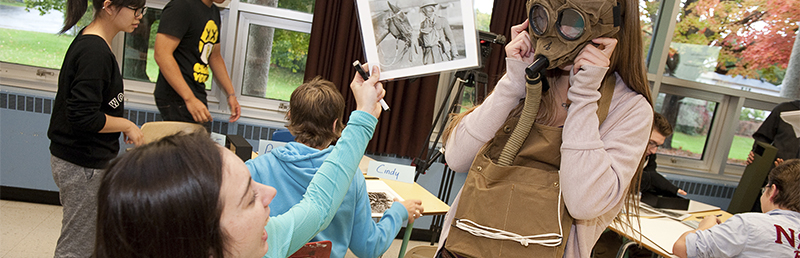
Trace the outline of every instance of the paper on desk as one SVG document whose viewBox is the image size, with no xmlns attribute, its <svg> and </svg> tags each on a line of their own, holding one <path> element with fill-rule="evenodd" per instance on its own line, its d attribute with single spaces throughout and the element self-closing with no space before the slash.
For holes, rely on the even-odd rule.
<svg viewBox="0 0 800 258">
<path fill-rule="evenodd" d="M 647 238 L 660 247 L 665 252 L 671 254 L 672 247 L 682 234 L 689 230 L 693 230 L 692 228 L 682 223 L 666 218 L 658 218 L 654 219 L 640 219 L 642 234 Z"/>
<path fill-rule="evenodd" d="M 792 125 L 795 135 L 796 136 L 800 136 L 800 110 L 796 110 L 798 111 L 787 111 L 781 112 L 780 116 L 782 120 L 788 124 Z"/>
<path fill-rule="evenodd" d="M 692 200 L 691 199 L 689 206 L 687 210 L 683 210 L 665 209 L 664 210 L 677 213 L 686 214 L 692 214 L 702 212 L 710 211 L 721 210 L 719 207 Z"/>
<path fill-rule="evenodd" d="M 621 224 L 614 223 L 610 226 L 624 233 L 625 237 L 642 243 L 647 248 L 655 251 L 657 248 L 659 253 L 668 254 L 672 254 L 671 250 L 674 243 L 681 235 L 687 231 L 692 230 L 692 228 L 678 221 L 666 217 L 660 218 L 640 218 L 637 225 L 637 220 L 633 218 L 631 219 L 634 226 L 628 226 L 624 216 Z"/>
<path fill-rule="evenodd" d="M 388 199 L 393 200 L 395 197 L 401 201 L 405 200 L 391 188 L 387 184 L 380 180 L 366 180 L 366 188 L 368 193 L 374 193 L 379 192 L 385 193 Z M 383 213 L 379 213 L 373 212 L 372 215 L 373 218 L 377 218 L 382 217 Z"/>
</svg>

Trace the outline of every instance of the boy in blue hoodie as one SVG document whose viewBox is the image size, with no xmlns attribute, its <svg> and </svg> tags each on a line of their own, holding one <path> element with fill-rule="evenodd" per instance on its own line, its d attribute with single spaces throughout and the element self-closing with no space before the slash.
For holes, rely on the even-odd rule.
<svg viewBox="0 0 800 258">
<path fill-rule="evenodd" d="M 270 216 L 276 216 L 284 213 L 301 200 L 311 179 L 332 150 L 331 143 L 339 137 L 344 125 L 342 121 L 345 107 L 344 99 L 332 82 L 317 77 L 297 88 L 290 97 L 290 111 L 287 115 L 289 122 L 288 128 L 295 137 L 295 142 L 290 142 L 285 146 L 246 162 L 253 179 L 257 182 L 274 187 L 280 194 L 270 204 Z M 403 221 L 407 219 L 411 221 L 420 216 L 423 209 L 419 200 L 409 200 L 393 203 L 390 209 L 385 211 L 380 221 L 376 223 L 371 217 L 370 203 L 363 174 L 357 172 L 350 185 L 345 198 L 329 226 L 314 237 L 312 241 L 330 240 L 332 244 L 332 257 L 344 257 L 348 248 L 358 257 L 378 257 L 386 251 L 399 231 Z"/>
</svg>

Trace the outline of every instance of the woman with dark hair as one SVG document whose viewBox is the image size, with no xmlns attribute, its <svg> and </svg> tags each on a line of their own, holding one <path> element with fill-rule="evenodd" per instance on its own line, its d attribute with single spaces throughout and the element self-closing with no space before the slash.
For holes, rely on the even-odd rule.
<svg viewBox="0 0 800 258">
<path fill-rule="evenodd" d="M 287 257 L 296 251 L 330 223 L 347 191 L 347 187 L 336 187 L 350 184 L 382 109 L 378 101 L 386 94 L 378 80 L 379 72 L 376 68 L 368 81 L 356 75 L 351 85 L 357 104 L 357 110 L 353 112 L 338 142 L 310 183 L 303 200 L 284 214 L 269 218 L 269 205 L 276 194 L 276 189 L 253 181 L 245 164 L 231 152 L 215 144 L 205 135 L 181 135 L 166 137 L 156 142 L 136 148 L 112 163 L 100 187 L 98 202 L 98 220 L 95 257 Z"/>
<path fill-rule="evenodd" d="M 51 164 L 54 180 L 60 191 L 60 199 L 63 209 L 62 229 L 56 248 L 55 257 L 87 257 L 91 255 L 95 237 L 96 195 L 104 169 L 110 160 L 118 156 L 120 132 L 124 134 L 127 143 L 138 145 L 143 144 L 143 136 L 136 124 L 122 117 L 124 109 L 124 93 L 123 82 L 118 64 L 110 46 L 113 37 L 120 31 L 133 32 L 146 10 L 145 0 L 93 0 L 94 16 L 92 22 L 80 31 L 68 48 L 59 76 L 58 87 L 47 135 L 51 141 Z M 72 28 L 88 9 L 87 0 L 68 0 L 67 11 L 62 33 Z"/>
</svg>

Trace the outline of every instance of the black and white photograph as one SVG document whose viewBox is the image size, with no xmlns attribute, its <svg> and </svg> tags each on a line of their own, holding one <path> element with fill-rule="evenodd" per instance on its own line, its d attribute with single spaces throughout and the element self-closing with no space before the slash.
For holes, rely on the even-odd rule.
<svg viewBox="0 0 800 258">
<path fill-rule="evenodd" d="M 471 0 L 357 0 L 359 18 L 366 57 L 370 66 L 377 65 L 381 68 L 381 80 L 417 76 L 444 71 L 475 67 L 479 65 L 475 20 Z"/>
</svg>

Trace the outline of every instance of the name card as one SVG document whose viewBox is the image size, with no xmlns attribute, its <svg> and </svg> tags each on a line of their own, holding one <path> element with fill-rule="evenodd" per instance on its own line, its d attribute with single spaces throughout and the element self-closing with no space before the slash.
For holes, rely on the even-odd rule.
<svg viewBox="0 0 800 258">
<path fill-rule="evenodd" d="M 415 168 L 411 166 L 392 163 L 382 162 L 372 160 L 369 163 L 367 174 L 369 176 L 373 176 L 381 178 L 394 180 L 407 183 L 414 183 Z"/>
<path fill-rule="evenodd" d="M 269 140 L 265 140 L 261 139 L 263 140 L 259 140 L 258 155 L 263 155 L 269 153 L 274 149 L 276 148 L 285 146 L 288 143 L 284 142 L 274 141 Z"/>
<path fill-rule="evenodd" d="M 226 135 L 221 134 L 213 132 L 211 132 L 210 135 L 211 139 L 218 144 L 222 146 L 225 146 L 226 142 Z"/>
</svg>

